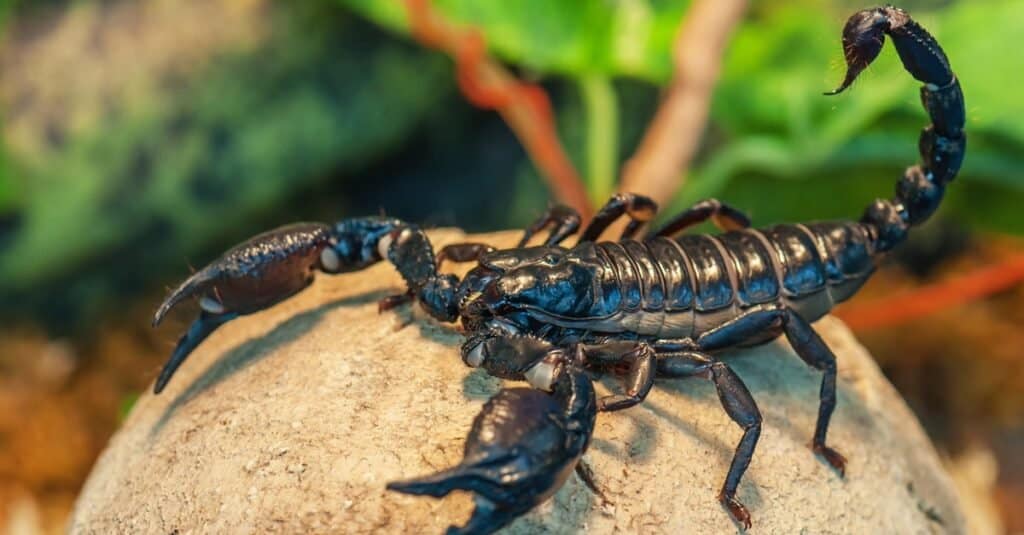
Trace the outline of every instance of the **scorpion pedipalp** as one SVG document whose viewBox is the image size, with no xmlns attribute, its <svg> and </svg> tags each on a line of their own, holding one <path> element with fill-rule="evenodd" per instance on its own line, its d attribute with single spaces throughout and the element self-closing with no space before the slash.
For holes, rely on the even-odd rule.
<svg viewBox="0 0 1024 535">
<path fill-rule="evenodd" d="M 589 444 L 597 413 L 595 394 L 589 378 L 580 370 L 572 370 L 565 374 L 551 393 L 527 388 L 510 388 L 501 390 L 486 403 L 475 419 L 464 448 L 464 457 L 460 465 L 423 477 L 388 483 L 388 489 L 408 494 L 442 497 L 457 489 L 475 492 L 475 510 L 465 526 L 451 526 L 448 532 L 482 535 L 496 531 L 554 494 L 572 474 Z"/>
<path fill-rule="evenodd" d="M 314 223 L 300 223 L 283 227 L 257 236 L 233 248 L 217 259 L 195 273 L 170 293 L 154 314 L 153 325 L 158 325 L 172 308 L 188 297 L 198 297 L 202 309 L 199 316 L 177 343 L 171 357 L 164 366 L 154 386 L 154 393 L 160 393 L 178 368 L 195 348 L 218 327 L 239 316 L 264 309 L 298 292 L 312 282 L 313 270 L 320 265 L 322 251 L 331 244 L 328 226 Z"/>
<path fill-rule="evenodd" d="M 154 315 L 153 324 L 157 326 L 172 308 L 188 297 L 208 298 L 208 304 L 204 309 L 213 314 L 229 313 L 246 314 L 262 309 L 292 295 L 310 283 L 313 271 L 319 266 L 322 250 L 330 245 L 330 229 L 325 225 L 314 223 L 300 223 L 279 228 L 256 236 L 238 245 L 195 273 L 170 293 Z"/>
<path fill-rule="evenodd" d="M 452 276 L 437 276 L 433 252 L 420 231 L 398 220 L 380 217 L 346 219 L 333 227 L 319 223 L 300 223 L 284 226 L 256 236 L 234 247 L 195 273 L 171 292 L 154 314 L 153 325 L 158 325 L 169 311 L 187 298 L 198 297 L 202 312 L 178 342 L 170 358 L 163 368 L 154 388 L 154 393 L 160 393 L 177 369 L 197 346 L 217 328 L 238 316 L 260 311 L 294 295 L 312 283 L 315 272 L 340 273 L 359 270 L 382 260 L 384 253 L 403 263 L 402 273 L 418 291 L 415 295 L 423 302 L 434 299 L 437 309 L 451 315 L 454 285 Z"/>
</svg>

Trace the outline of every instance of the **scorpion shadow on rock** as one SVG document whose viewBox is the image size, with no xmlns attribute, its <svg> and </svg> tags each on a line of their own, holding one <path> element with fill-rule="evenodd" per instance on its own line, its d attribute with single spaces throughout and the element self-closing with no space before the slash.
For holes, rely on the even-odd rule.
<svg viewBox="0 0 1024 535">
<path fill-rule="evenodd" d="M 658 448 L 659 432 L 650 414 L 638 411 L 630 414 L 618 414 L 609 416 L 631 418 L 635 424 L 631 427 L 629 435 L 619 440 L 611 440 L 597 436 L 592 439 L 591 447 L 609 456 L 624 458 L 624 463 L 640 465 L 646 464 L 654 450 Z M 600 429 L 596 429 L 595 435 L 599 434 Z"/>
<path fill-rule="evenodd" d="M 498 392 L 502 386 L 502 381 L 488 374 L 485 370 L 478 368 L 470 370 L 468 367 L 467 372 L 464 376 L 462 382 L 462 392 L 464 397 L 468 400 L 486 401 Z"/>
<path fill-rule="evenodd" d="M 388 291 L 375 291 L 337 299 L 297 314 L 278 324 L 263 336 L 253 338 L 229 350 L 214 360 L 212 364 L 187 387 L 176 396 L 150 430 L 149 438 L 157 436 L 180 408 L 199 395 L 255 362 L 263 359 L 281 347 L 300 338 L 321 322 L 325 314 L 336 308 L 358 306 L 378 301 L 386 295 Z"/>
<path fill-rule="evenodd" d="M 567 482 L 555 495 L 552 500 L 552 509 L 562 509 L 561 517 L 568 525 L 577 526 L 585 526 L 587 517 L 591 515 L 594 508 L 595 494 L 581 481 L 577 475 L 573 474 L 570 480 L 572 484 Z M 515 529 L 525 533 L 559 533 L 551 530 L 547 522 L 548 513 L 542 513 L 542 515 L 521 517 L 510 525 L 509 531 Z M 586 533 L 582 529 L 579 533 Z"/>
</svg>

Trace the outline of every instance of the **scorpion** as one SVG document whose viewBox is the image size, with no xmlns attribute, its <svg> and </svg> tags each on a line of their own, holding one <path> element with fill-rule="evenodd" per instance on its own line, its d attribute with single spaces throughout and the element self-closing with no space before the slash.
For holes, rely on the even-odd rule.
<svg viewBox="0 0 1024 535">
<path fill-rule="evenodd" d="M 760 410 L 740 377 L 716 355 L 729 348 L 761 344 L 784 335 L 800 359 L 822 373 L 819 408 L 810 448 L 845 478 L 846 459 L 825 440 L 836 401 L 836 357 L 810 325 L 856 293 L 873 272 L 881 257 L 906 239 L 908 230 L 932 216 L 962 164 L 965 148 L 965 110 L 961 87 L 937 41 L 903 10 L 890 6 L 858 11 L 845 24 L 842 39 L 847 75 L 832 95 L 845 91 L 880 52 L 888 34 L 906 70 L 922 84 L 920 96 L 931 121 L 919 137 L 922 163 L 908 168 L 897 183 L 894 197 L 870 202 L 859 220 L 788 224 L 753 230 L 746 214 L 714 198 L 698 202 L 641 239 L 634 237 L 655 216 L 657 205 L 642 194 L 616 194 L 593 218 L 572 248 L 561 245 L 582 226 L 578 212 L 555 204 L 526 229 L 517 247 L 501 251 L 482 243 L 453 243 L 436 252 L 420 227 L 385 216 L 346 219 L 335 224 L 303 223 L 288 225 L 251 238 L 198 271 L 173 290 L 154 315 L 154 327 L 179 301 L 198 296 L 201 312 L 178 343 L 154 384 L 158 395 L 191 351 L 221 324 L 284 300 L 310 285 L 317 271 L 333 274 L 359 270 L 386 259 L 398 270 L 408 290 L 380 301 L 380 311 L 414 301 L 437 321 L 460 322 L 467 337 L 460 350 L 464 363 L 503 379 L 529 382 L 530 387 L 503 388 L 482 406 L 467 437 L 461 464 L 431 475 L 387 484 L 388 490 L 439 497 L 458 489 L 474 493 L 474 511 L 465 525 L 449 527 L 449 533 L 491 533 L 548 499 L 575 473 L 596 493 L 593 475 L 581 458 L 589 444 L 598 413 L 626 409 L 643 402 L 658 378 L 701 377 L 713 383 L 725 412 L 743 431 L 717 499 L 744 530 L 752 526 L 749 512 L 735 494 L 752 458 L 763 426 Z M 621 392 L 597 397 L 588 372 L 610 372 L 622 380 Z M 477 263 L 462 279 L 439 271 L 444 261 Z M 622 216 L 629 219 L 618 241 L 598 241 L 601 233 Z M 713 235 L 683 234 L 685 230 L 709 220 L 722 231 Z M 526 247 L 532 236 L 547 231 L 542 245 Z"/>
</svg>

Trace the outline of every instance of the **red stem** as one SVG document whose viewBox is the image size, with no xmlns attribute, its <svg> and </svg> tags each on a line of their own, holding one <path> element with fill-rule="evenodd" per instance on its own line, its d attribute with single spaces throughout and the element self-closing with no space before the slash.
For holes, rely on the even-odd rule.
<svg viewBox="0 0 1024 535">
<path fill-rule="evenodd" d="M 487 56 L 485 40 L 477 29 L 459 29 L 448 23 L 432 10 L 429 0 L 405 0 L 412 35 L 424 45 L 444 51 L 455 59 L 457 80 L 461 91 L 472 104 L 480 108 L 496 110 L 514 132 L 558 200 L 578 211 L 586 222 L 594 214 L 586 191 L 574 166 L 564 150 L 558 137 L 554 114 L 548 97 L 540 86 L 518 80 L 502 66 Z"/>
<path fill-rule="evenodd" d="M 926 286 L 867 303 L 844 305 L 834 313 L 852 328 L 858 330 L 866 330 L 895 325 L 950 308 L 1012 288 L 1024 280 L 1024 253 L 1010 257 L 998 264 L 982 268 L 933 285 Z"/>
</svg>

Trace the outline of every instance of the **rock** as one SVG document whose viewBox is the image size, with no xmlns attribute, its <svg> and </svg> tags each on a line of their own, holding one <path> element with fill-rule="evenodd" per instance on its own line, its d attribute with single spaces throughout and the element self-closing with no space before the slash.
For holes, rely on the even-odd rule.
<svg viewBox="0 0 1024 535">
<path fill-rule="evenodd" d="M 403 288 L 391 265 L 381 264 L 354 275 L 320 276 L 312 287 L 272 309 L 227 323 L 195 351 L 159 397 L 145 393 L 97 463 L 77 503 L 69 528 L 75 533 L 338 532 L 440 533 L 448 524 L 465 522 L 473 504 L 462 492 L 438 501 L 386 492 L 385 482 L 431 472 L 458 462 L 471 421 L 484 401 L 498 390 L 500 382 L 465 367 L 457 355 L 461 337 L 453 326 L 440 324 L 407 307 L 377 315 L 376 300 Z M 828 317 L 815 325 L 839 358 L 839 400 L 828 439 L 850 460 L 845 480 L 807 449 L 816 417 L 820 374 L 804 365 L 782 340 L 726 356 L 748 386 L 763 412 L 764 425 L 758 448 L 737 495 L 751 511 L 755 533 L 962 533 L 967 528 L 955 492 L 921 426 L 869 356 L 839 321 Z M 738 528 L 715 500 L 741 432 L 721 408 L 712 385 L 696 378 L 660 381 L 644 405 L 626 411 L 599 415 L 591 447 L 586 456 L 611 503 L 605 505 L 574 476 L 554 498 L 508 528 L 509 533 L 555 532 L 734 533 Z M 433 232 L 435 246 L 462 239 L 454 230 Z M 518 234 L 504 233 L 472 238 L 509 245 Z M 606 377 L 599 389 L 615 385 Z"/>
</svg>

